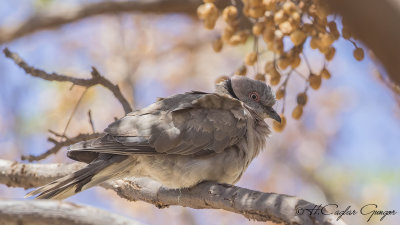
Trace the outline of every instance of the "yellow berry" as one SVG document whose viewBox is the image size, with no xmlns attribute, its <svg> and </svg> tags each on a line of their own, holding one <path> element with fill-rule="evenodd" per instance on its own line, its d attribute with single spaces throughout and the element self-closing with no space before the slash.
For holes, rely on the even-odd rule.
<svg viewBox="0 0 400 225">
<path fill-rule="evenodd" d="M 298 105 L 302 105 L 302 106 L 306 105 L 308 98 L 306 93 L 304 92 L 300 93 L 297 95 L 297 103 Z"/>
<path fill-rule="evenodd" d="M 273 43 L 271 47 L 273 52 L 278 54 L 282 54 L 284 50 L 284 47 L 283 38 L 276 38 Z"/>
<path fill-rule="evenodd" d="M 297 46 L 303 43 L 305 40 L 307 36 L 306 35 L 303 31 L 299 30 L 297 30 L 292 33 L 291 32 L 290 38 L 294 45 Z"/>
<path fill-rule="evenodd" d="M 278 123 L 280 122 L 274 120 L 273 123 L 273 129 L 277 132 L 282 132 L 284 129 L 286 125 L 286 119 L 284 115 L 282 114 L 280 115 L 281 121 L 281 123 Z"/>
<path fill-rule="evenodd" d="M 264 81 L 265 81 L 265 74 L 257 73 L 255 77 L 255 80 Z"/>
<path fill-rule="evenodd" d="M 339 30 L 338 32 L 337 26 L 335 21 L 330 21 L 328 24 L 328 26 L 330 31 L 334 36 L 336 40 L 337 40 L 340 35 Z"/>
<path fill-rule="evenodd" d="M 322 54 L 326 54 L 329 50 L 330 46 L 324 46 L 320 45 L 319 47 L 318 45 L 318 49 Z"/>
<path fill-rule="evenodd" d="M 291 61 L 289 57 L 282 56 L 278 61 L 278 65 L 280 69 L 285 70 L 291 63 Z"/>
<path fill-rule="evenodd" d="M 278 72 L 278 74 L 272 76 L 270 80 L 270 84 L 273 86 L 278 85 L 280 82 L 281 76 Z"/>
<path fill-rule="evenodd" d="M 263 0 L 263 5 L 264 5 L 266 10 L 270 10 L 271 11 L 275 9 L 276 7 L 276 2 L 278 1 L 274 0 Z"/>
<path fill-rule="evenodd" d="M 291 19 L 297 24 L 299 24 L 301 21 L 301 16 L 298 12 L 294 12 L 290 14 Z"/>
<path fill-rule="evenodd" d="M 204 19 L 205 17 L 205 11 L 206 7 L 205 9 L 205 4 L 201 4 L 203 5 L 198 6 L 197 10 L 197 14 L 200 19 Z"/>
<path fill-rule="evenodd" d="M 291 66 L 293 69 L 298 67 L 299 66 L 301 62 L 301 57 L 300 59 L 299 55 L 297 55 L 293 57 L 291 64 Z"/>
<path fill-rule="evenodd" d="M 319 39 L 316 37 L 312 37 L 310 43 L 310 47 L 313 49 L 317 49 L 319 46 Z"/>
<path fill-rule="evenodd" d="M 265 24 L 261 22 L 257 22 L 259 23 L 255 23 L 252 28 L 252 33 L 257 36 L 261 35 L 263 33 L 265 26 Z"/>
<path fill-rule="evenodd" d="M 217 84 L 224 81 L 229 79 L 229 77 L 224 75 L 219 77 L 215 80 L 216 85 Z"/>
<path fill-rule="evenodd" d="M 303 111 L 303 106 L 301 105 L 297 105 L 292 112 L 292 117 L 297 120 L 300 119 L 301 115 L 302 117 Z"/>
<path fill-rule="evenodd" d="M 279 24 L 285 21 L 286 21 L 287 17 L 284 12 L 283 10 L 280 10 L 274 14 L 274 22 L 277 24 Z"/>
<path fill-rule="evenodd" d="M 242 39 L 241 36 L 237 35 L 233 35 L 228 41 L 228 43 L 233 46 L 234 46 L 238 45 L 242 43 Z"/>
<path fill-rule="evenodd" d="M 264 69 L 265 73 L 269 74 L 274 68 L 275 70 L 275 66 L 273 61 L 269 61 L 265 64 Z"/>
<path fill-rule="evenodd" d="M 345 26 L 343 26 L 342 31 L 342 37 L 345 39 L 350 39 L 351 37 L 351 33 L 349 27 Z"/>
<path fill-rule="evenodd" d="M 222 13 L 222 16 L 225 22 L 227 22 L 229 24 L 233 22 L 236 18 L 238 14 L 238 11 L 236 7 L 234 6 L 229 6 L 225 8 Z"/>
<path fill-rule="evenodd" d="M 327 33 L 319 33 L 318 38 L 319 36 L 320 44 L 323 47 L 327 47 L 331 45 L 334 41 L 334 39 L 331 34 Z"/>
<path fill-rule="evenodd" d="M 250 53 L 246 55 L 245 60 L 246 65 L 252 66 L 253 65 L 254 65 L 257 60 L 257 53 L 255 52 L 250 52 Z"/>
<path fill-rule="evenodd" d="M 249 1 L 245 1 L 249 3 L 251 7 L 260 7 L 262 4 L 263 0 L 247 0 Z"/>
<path fill-rule="evenodd" d="M 362 48 L 356 48 L 353 53 L 354 58 L 359 61 L 362 61 L 364 57 L 364 52 Z"/>
<path fill-rule="evenodd" d="M 326 79 L 330 79 L 331 77 L 331 75 L 329 71 L 325 68 L 322 69 L 324 70 L 322 70 L 320 75 L 321 75 L 322 78 Z"/>
<path fill-rule="evenodd" d="M 303 30 L 306 34 L 314 36 L 315 35 L 314 32 L 315 34 L 315 29 L 313 25 L 314 24 L 310 24 L 306 23 L 305 25 L 304 23 L 302 30 L 303 28 Z"/>
<path fill-rule="evenodd" d="M 327 51 L 325 54 L 325 57 L 327 61 L 331 61 L 333 58 L 335 54 L 336 50 L 332 45 Z"/>
<path fill-rule="evenodd" d="M 290 34 L 293 30 L 293 28 L 292 24 L 288 21 L 285 21 L 279 24 L 279 28 L 282 32 L 282 33 L 286 35 Z"/>
<path fill-rule="evenodd" d="M 223 46 L 223 42 L 222 42 L 221 38 L 218 38 L 214 40 L 212 44 L 213 49 L 215 52 L 219 52 L 221 51 Z"/>
<path fill-rule="evenodd" d="M 236 32 L 236 28 L 232 26 L 229 26 L 229 25 L 225 27 L 222 33 L 222 40 L 227 43 L 229 43 L 231 38 L 235 33 Z"/>
<path fill-rule="evenodd" d="M 309 78 L 309 83 L 312 89 L 313 88 L 314 90 L 318 90 L 320 88 L 322 80 L 321 81 L 321 76 L 313 74 L 311 74 Z"/>
<path fill-rule="evenodd" d="M 235 73 L 237 75 L 241 75 L 242 76 L 246 75 L 247 71 L 247 69 L 245 65 L 241 65 L 243 66 L 239 67 Z"/>
<path fill-rule="evenodd" d="M 214 29 L 216 22 L 216 17 L 215 19 L 211 17 L 206 17 L 204 20 L 204 26 L 205 28 L 210 30 Z"/>
<path fill-rule="evenodd" d="M 283 5 L 282 7 L 284 11 L 286 14 L 290 14 L 294 11 L 296 10 L 296 5 L 291 1 L 286 1 Z"/>
<path fill-rule="evenodd" d="M 248 35 L 246 31 L 242 30 L 243 31 L 238 31 L 237 33 L 230 37 L 230 39 L 228 41 L 229 44 L 232 45 L 244 44 L 247 41 Z"/>
<path fill-rule="evenodd" d="M 268 75 L 272 78 L 272 77 L 279 76 L 280 78 L 281 75 L 275 67 L 269 71 Z"/>
<path fill-rule="evenodd" d="M 258 18 L 264 16 L 265 9 L 262 7 L 253 7 L 249 9 L 248 13 L 250 17 L 254 18 Z"/>
<path fill-rule="evenodd" d="M 276 99 L 278 100 L 283 98 L 285 94 L 285 90 L 282 88 L 281 88 L 277 90 L 276 95 Z"/>
<path fill-rule="evenodd" d="M 263 35 L 263 39 L 265 43 L 272 43 L 274 41 L 275 37 L 275 32 L 274 28 L 270 27 L 266 27 L 264 30 Z"/>
<path fill-rule="evenodd" d="M 218 10 L 216 6 L 212 3 L 207 3 L 200 5 L 197 10 L 197 11 L 199 18 L 203 19 L 210 18 L 216 19 L 218 16 Z"/>
</svg>

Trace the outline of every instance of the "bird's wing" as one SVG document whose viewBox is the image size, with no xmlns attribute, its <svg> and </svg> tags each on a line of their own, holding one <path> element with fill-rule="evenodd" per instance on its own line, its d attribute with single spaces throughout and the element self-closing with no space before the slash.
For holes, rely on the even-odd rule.
<svg viewBox="0 0 400 225">
<path fill-rule="evenodd" d="M 162 153 L 169 154 L 189 155 L 194 154 L 203 154 L 211 152 L 222 152 L 226 147 L 234 145 L 246 134 L 247 115 L 246 111 L 241 102 L 237 100 L 224 95 L 195 92 L 180 95 L 177 95 L 164 99 L 153 104 L 146 108 L 131 113 L 110 125 L 105 130 L 106 134 L 102 137 L 97 139 L 76 144 L 70 147 L 70 151 L 85 151 L 123 155 L 142 154 L 158 154 Z"/>
</svg>

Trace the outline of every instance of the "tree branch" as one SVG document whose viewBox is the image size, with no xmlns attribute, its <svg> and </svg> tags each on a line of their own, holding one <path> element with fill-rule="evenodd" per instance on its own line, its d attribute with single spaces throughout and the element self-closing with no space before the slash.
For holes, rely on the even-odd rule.
<svg viewBox="0 0 400 225">
<path fill-rule="evenodd" d="M 62 225 L 107 225 L 111 224 L 122 225 L 140 225 L 140 223 L 129 219 L 125 217 L 89 206 L 78 205 L 73 203 L 50 200 L 19 201 L 16 200 L 2 200 L 0 203 L 0 224 L 19 224 L 42 225 L 51 225 L 55 224 Z"/>
<path fill-rule="evenodd" d="M 201 4 L 202 0 L 136 0 L 134 1 L 107 1 L 87 4 L 77 8 L 69 10 L 67 13 L 37 14 L 33 15 L 21 24 L 14 28 L 4 29 L 0 30 L 0 44 L 5 43 L 41 30 L 48 29 L 53 29 L 69 23 L 75 22 L 86 18 L 103 14 L 124 13 L 130 12 L 151 13 L 159 14 L 166 13 L 184 13 L 195 14 L 197 6 Z"/>
<path fill-rule="evenodd" d="M 392 0 L 337 0 L 333 1 L 327 0 L 322 0 L 323 4 L 330 6 L 333 10 L 341 15 L 357 38 L 364 42 L 374 53 L 384 66 L 389 75 L 390 79 L 398 86 L 400 86 L 400 44 L 398 43 L 400 39 L 400 30 L 397 21 L 400 21 L 400 2 Z"/>
<path fill-rule="evenodd" d="M 179 190 L 167 189 L 163 187 L 157 182 L 146 179 L 137 179 L 131 180 L 126 179 L 110 182 L 106 182 L 101 185 L 104 188 L 114 190 L 121 197 L 133 201 L 141 200 L 155 205 L 160 208 L 167 207 L 171 205 L 177 205 L 199 209 L 203 208 L 216 209 L 221 209 L 243 215 L 247 218 L 260 221 L 270 221 L 288 224 L 304 224 L 345 225 L 343 221 L 336 221 L 336 217 L 332 215 L 310 215 L 306 213 L 299 215 L 296 214 L 296 210 L 300 207 L 304 209 L 311 209 L 315 207 L 315 204 L 291 196 L 272 193 L 265 193 L 251 190 L 231 185 L 221 184 L 210 182 L 202 183 L 192 188 Z M 18 187 L 29 188 L 43 185 L 56 178 L 64 176 L 84 166 L 82 163 L 66 164 L 24 164 L 0 159 L 0 183 L 5 184 L 10 187 Z"/>
<path fill-rule="evenodd" d="M 50 142 L 54 143 L 54 146 L 45 152 L 37 156 L 33 155 L 29 155 L 25 156 L 26 155 L 21 156 L 21 160 L 28 160 L 29 162 L 42 160 L 53 154 L 54 154 L 58 153 L 61 148 L 74 144 L 78 142 L 100 137 L 102 135 L 98 133 L 94 133 L 92 134 L 80 134 L 76 136 L 71 138 L 67 137 L 65 141 L 57 141 L 51 138 L 47 138 Z"/>
<path fill-rule="evenodd" d="M 107 79 L 100 75 L 96 68 L 92 67 L 92 73 L 91 71 L 92 79 L 84 79 L 71 77 L 55 73 L 50 74 L 40 69 L 37 69 L 32 66 L 28 65 L 19 55 L 8 50 L 6 47 L 3 51 L 6 57 L 11 59 L 21 68 L 27 73 L 35 77 L 41 78 L 45 80 L 52 81 L 66 82 L 70 82 L 75 85 L 86 87 L 88 88 L 99 84 L 111 91 L 121 104 L 123 107 L 126 114 L 132 111 L 132 108 L 129 103 L 126 99 L 122 94 L 118 86 L 113 84 Z"/>
</svg>

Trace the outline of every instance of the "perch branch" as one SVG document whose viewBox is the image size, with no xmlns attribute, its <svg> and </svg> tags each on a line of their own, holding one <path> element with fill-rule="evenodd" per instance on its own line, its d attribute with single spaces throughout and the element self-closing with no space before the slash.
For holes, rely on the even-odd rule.
<svg viewBox="0 0 400 225">
<path fill-rule="evenodd" d="M 336 221 L 336 217 L 332 215 L 311 215 L 307 213 L 297 215 L 296 210 L 300 207 L 304 209 L 312 209 L 316 205 L 296 197 L 280 194 L 259 192 L 231 185 L 221 184 L 210 182 L 202 183 L 192 188 L 179 190 L 167 189 L 163 187 L 157 182 L 146 179 L 126 179 L 100 184 L 104 188 L 113 190 L 121 197 L 133 201 L 144 201 L 155 205 L 160 208 L 167 207 L 171 205 L 177 205 L 199 209 L 205 208 L 214 209 L 221 209 L 243 215 L 247 218 L 259 221 L 270 221 L 287 224 L 303 224 L 346 225 L 342 220 Z M 0 160 L 0 183 L 5 184 L 10 187 L 17 187 L 30 188 L 43 185 L 56 178 L 64 176 L 84 166 L 82 163 L 66 164 L 26 164 L 4 160 Z"/>
<path fill-rule="evenodd" d="M 111 224 L 122 225 L 139 225 L 141 224 L 125 217 L 89 206 L 79 205 L 73 203 L 49 200 L 20 201 L 16 200 L 2 200 L 0 203 L 0 224 L 19 224 L 42 225 L 51 225 L 55 224 L 62 225 L 107 225 Z"/>
<path fill-rule="evenodd" d="M 70 82 L 75 85 L 86 87 L 88 88 L 99 84 L 111 91 L 121 104 L 123 107 L 126 114 L 132 111 L 132 109 L 130 105 L 126 99 L 122 94 L 118 86 L 113 84 L 107 79 L 102 76 L 97 70 L 96 68 L 92 67 L 92 73 L 91 71 L 92 78 L 88 79 L 76 78 L 60 74 L 54 73 L 49 74 L 43 70 L 39 69 L 29 65 L 17 54 L 12 52 L 5 48 L 3 51 L 6 57 L 11 59 L 21 68 L 27 73 L 35 77 L 41 78 L 45 80 L 52 81 L 66 82 Z"/>
</svg>

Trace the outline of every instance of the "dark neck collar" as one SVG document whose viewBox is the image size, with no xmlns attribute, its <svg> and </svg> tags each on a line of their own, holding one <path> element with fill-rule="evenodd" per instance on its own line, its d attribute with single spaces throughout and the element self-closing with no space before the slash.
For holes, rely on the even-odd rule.
<svg viewBox="0 0 400 225">
<path fill-rule="evenodd" d="M 239 99 L 236 95 L 232 87 L 232 84 L 231 79 L 228 79 L 226 85 L 227 83 L 227 89 L 230 95 L 234 98 L 239 100 Z"/>
</svg>

